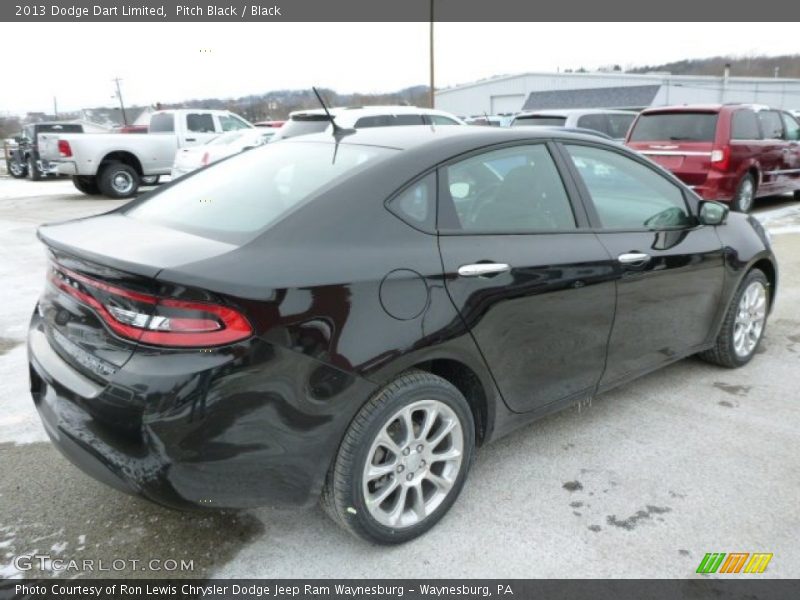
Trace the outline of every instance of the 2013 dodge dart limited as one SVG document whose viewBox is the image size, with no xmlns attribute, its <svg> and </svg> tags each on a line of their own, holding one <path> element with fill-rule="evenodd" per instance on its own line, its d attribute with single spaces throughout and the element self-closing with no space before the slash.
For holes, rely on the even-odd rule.
<svg viewBox="0 0 800 600">
<path fill-rule="evenodd" d="M 235 507 L 322 502 L 332 517 L 351 532 L 378 543 L 404 542 L 426 531 L 446 513 L 462 489 L 476 448 L 525 423 L 694 353 L 725 367 L 741 367 L 754 357 L 775 295 L 777 268 L 766 232 L 753 218 L 701 200 L 672 175 L 632 151 L 594 137 L 531 129 L 405 127 L 345 131 L 294 138 L 232 157 L 103 215 L 40 227 L 39 236 L 50 254 L 47 281 L 28 334 L 32 399 L 55 445 L 81 469 L 110 485 L 172 507 Z"/>
</svg>

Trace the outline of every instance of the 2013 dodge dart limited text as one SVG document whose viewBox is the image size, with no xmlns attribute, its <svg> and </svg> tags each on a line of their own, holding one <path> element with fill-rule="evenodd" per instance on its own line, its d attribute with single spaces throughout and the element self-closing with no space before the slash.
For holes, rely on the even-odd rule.
<svg viewBox="0 0 800 600">
<path fill-rule="evenodd" d="M 245 507 L 268 504 L 308 505 L 320 499 L 333 519 L 353 533 L 377 543 L 400 543 L 424 533 L 448 511 L 462 489 L 476 448 L 528 422 L 694 353 L 727 368 L 744 366 L 756 353 L 776 293 L 777 267 L 767 234 L 755 219 L 699 197 L 669 173 L 630 150 L 597 138 L 553 130 L 414 126 L 310 135 L 270 144 L 220 162 L 103 215 L 40 227 L 39 235 L 50 256 L 47 280 L 28 332 L 32 398 L 55 445 L 81 469 L 112 486 L 172 507 Z"/>
</svg>

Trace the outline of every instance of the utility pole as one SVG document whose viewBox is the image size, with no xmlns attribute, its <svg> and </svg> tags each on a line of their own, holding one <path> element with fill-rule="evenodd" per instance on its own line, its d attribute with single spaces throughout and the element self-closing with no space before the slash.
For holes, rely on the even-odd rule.
<svg viewBox="0 0 800 600">
<path fill-rule="evenodd" d="M 434 0 L 430 0 L 430 23 L 429 38 L 430 60 L 430 68 L 429 95 L 430 93 L 429 102 L 431 108 L 435 108 L 434 60 Z"/>
<path fill-rule="evenodd" d="M 58 120 L 57 100 L 56 96 L 53 96 L 53 102 L 54 116 L 54 120 Z"/>
<path fill-rule="evenodd" d="M 120 106 L 123 120 L 123 124 L 127 126 L 128 124 L 125 110 L 122 96 L 121 92 L 120 83 L 121 79 L 117 77 L 112 80 L 116 83 L 117 96 L 119 99 Z"/>
</svg>

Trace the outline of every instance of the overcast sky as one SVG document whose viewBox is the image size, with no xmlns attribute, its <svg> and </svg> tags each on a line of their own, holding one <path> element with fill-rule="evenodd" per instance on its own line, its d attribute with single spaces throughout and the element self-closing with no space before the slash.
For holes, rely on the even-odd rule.
<svg viewBox="0 0 800 600">
<path fill-rule="evenodd" d="M 343 93 L 393 91 L 428 81 L 428 23 L 193 23 L 76 23 L 0 23 L 0 39 L 7 50 L 0 89 L 0 112 L 52 111 L 52 97 L 57 95 L 59 111 L 114 104 L 112 77 L 121 76 L 125 104 L 148 104 L 206 97 L 233 97 L 279 89 L 324 86 Z M 800 54 L 800 40 L 796 23 L 649 24 L 645 23 L 440 23 L 436 25 L 436 87 L 463 83 L 493 75 L 619 64 L 624 67 L 727 54 Z"/>
</svg>

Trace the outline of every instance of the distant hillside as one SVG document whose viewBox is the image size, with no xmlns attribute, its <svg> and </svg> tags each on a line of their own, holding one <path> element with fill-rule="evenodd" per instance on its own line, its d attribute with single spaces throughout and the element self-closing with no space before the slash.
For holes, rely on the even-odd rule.
<svg viewBox="0 0 800 600">
<path fill-rule="evenodd" d="M 785 78 L 800 78 L 800 53 L 795 55 L 738 57 L 720 56 L 702 59 L 689 59 L 658 65 L 651 65 L 633 68 L 626 71 L 632 73 L 645 73 L 651 71 L 666 71 L 676 75 L 706 75 L 719 76 L 723 74 L 725 65 L 729 63 L 731 67 L 731 76 L 774 77 L 776 67 L 778 71 L 778 76 Z"/>
</svg>

